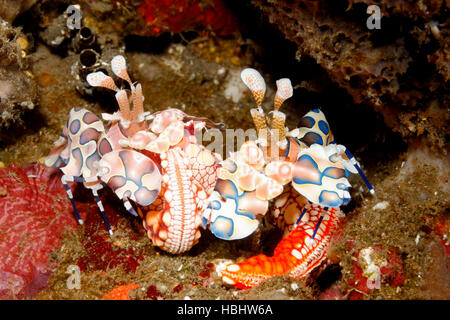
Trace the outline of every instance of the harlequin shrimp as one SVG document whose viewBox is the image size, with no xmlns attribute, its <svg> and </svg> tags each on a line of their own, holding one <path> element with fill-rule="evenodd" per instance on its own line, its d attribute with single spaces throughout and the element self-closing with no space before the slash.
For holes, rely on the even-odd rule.
<svg viewBox="0 0 450 320">
<path fill-rule="evenodd" d="M 355 159 L 344 146 L 336 144 L 328 123 L 322 111 L 318 109 L 311 110 L 300 120 L 299 127 L 291 131 L 285 128 L 286 115 L 279 110 L 283 102 L 292 96 L 293 92 L 290 80 L 286 78 L 276 81 L 277 89 L 274 100 L 274 109 L 268 116 L 263 112 L 262 103 L 266 89 L 264 80 L 257 70 L 248 68 L 241 73 L 241 78 L 253 94 L 257 107 L 250 110 L 258 136 L 258 140 L 248 142 L 242 146 L 238 153 L 225 160 L 220 170 L 215 190 L 211 197 L 212 201 L 205 213 L 210 216 L 211 225 L 220 221 L 218 229 L 227 231 L 232 222 L 240 223 L 244 216 L 247 220 L 244 230 L 226 233 L 229 239 L 240 238 L 236 235 L 248 235 L 256 229 L 260 218 L 268 209 L 268 201 L 274 199 L 272 214 L 275 222 L 284 232 L 284 237 L 277 246 L 272 257 L 261 254 L 238 263 L 219 265 L 216 270 L 224 282 L 239 288 L 250 288 L 273 276 L 287 274 L 294 278 L 303 278 L 323 262 L 326 258 L 326 250 L 332 234 L 338 227 L 343 217 L 339 207 L 348 203 L 350 199 L 348 177 L 350 173 L 359 173 L 373 194 L 374 190 Z M 233 205 L 228 204 L 230 199 L 234 201 Z"/>
<path fill-rule="evenodd" d="M 154 244 L 171 253 L 179 253 L 189 250 L 199 240 L 202 213 L 206 205 L 205 201 L 213 191 L 217 177 L 217 172 L 221 158 L 197 143 L 195 134 L 206 127 L 221 127 L 206 119 L 190 116 L 177 109 L 170 109 L 152 114 L 144 111 L 142 89 L 141 85 L 132 83 L 126 69 L 126 62 L 123 56 L 118 55 L 111 60 L 112 72 L 125 83 L 129 89 L 119 89 L 112 78 L 101 71 L 89 74 L 86 80 L 91 86 L 105 88 L 115 91 L 115 96 L 120 110 L 112 114 L 103 113 L 102 118 L 107 122 L 106 126 L 94 113 L 82 108 L 73 108 L 66 124 L 45 162 L 46 166 L 57 166 L 64 174 L 61 179 L 70 200 L 79 223 L 83 223 L 74 201 L 68 182 L 82 182 L 86 188 L 91 189 L 109 233 L 113 235 L 111 227 L 106 217 L 98 192 L 105 185 L 112 189 L 130 213 L 143 219 L 143 225 Z"/>
</svg>

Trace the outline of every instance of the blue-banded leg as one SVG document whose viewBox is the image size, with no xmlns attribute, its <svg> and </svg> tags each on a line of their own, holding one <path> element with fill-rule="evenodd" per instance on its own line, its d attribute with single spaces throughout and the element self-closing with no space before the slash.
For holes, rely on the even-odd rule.
<svg viewBox="0 0 450 320">
<path fill-rule="evenodd" d="M 72 192 L 67 182 L 84 182 L 83 178 L 66 175 L 62 175 L 61 181 L 65 189 L 69 199 L 70 200 L 74 210 L 74 212 L 79 224 L 82 225 L 83 221 L 80 216 L 78 209 L 77 209 L 74 201 Z"/>
<path fill-rule="evenodd" d="M 300 222 L 304 215 L 307 210 L 307 207 L 305 206 L 302 211 L 298 219 L 297 220 L 296 224 L 295 224 L 294 228 L 298 227 L 297 226 Z"/>
<path fill-rule="evenodd" d="M 102 185 L 100 183 L 92 188 L 92 192 L 96 201 L 97 205 L 99 209 L 103 219 L 107 227 L 108 231 L 111 236 L 113 235 L 111 228 L 104 211 L 104 208 L 100 199 L 98 195 L 97 191 L 102 188 Z"/>
<path fill-rule="evenodd" d="M 312 237 L 312 239 L 314 239 L 319 228 L 324 216 L 324 214 L 327 214 L 329 208 L 328 207 L 324 207 L 322 211 L 321 212 L 318 222 L 314 230 Z"/>
<path fill-rule="evenodd" d="M 352 154 L 351 154 L 346 148 L 345 153 L 349 159 L 356 169 L 368 188 L 371 194 L 375 194 L 375 190 L 374 189 L 370 183 L 366 176 L 360 167 L 358 163 Z"/>
</svg>

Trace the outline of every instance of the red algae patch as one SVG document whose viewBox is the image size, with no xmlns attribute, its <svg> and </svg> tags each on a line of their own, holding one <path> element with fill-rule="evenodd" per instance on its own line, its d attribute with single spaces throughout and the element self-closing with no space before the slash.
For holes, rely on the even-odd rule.
<svg viewBox="0 0 450 320">
<path fill-rule="evenodd" d="M 155 285 L 150 285 L 147 290 L 147 293 L 146 298 L 149 299 L 154 300 L 158 300 L 158 297 L 164 298 L 161 292 L 159 291 Z"/>
<path fill-rule="evenodd" d="M 63 233 L 76 227 L 76 222 L 72 214 L 72 209 L 64 188 L 60 181 L 60 176 L 51 168 L 46 168 L 38 163 L 21 168 L 12 165 L 6 168 L 0 169 L 0 184 L 3 191 L 0 197 L 0 299 L 19 299 L 33 296 L 45 287 L 51 271 L 51 263 L 49 259 L 51 253 L 60 247 Z"/>
<path fill-rule="evenodd" d="M 102 219 L 97 206 L 93 199 L 91 203 L 87 198 L 87 203 L 78 204 L 84 220 L 84 236 L 82 242 L 85 253 L 79 258 L 77 263 L 81 271 L 94 271 L 99 270 L 104 271 L 118 267 L 122 268 L 126 273 L 135 272 L 141 260 L 143 260 L 143 253 L 126 242 L 130 239 L 136 238 L 136 234 L 130 229 L 124 228 L 119 230 L 122 217 L 112 207 L 108 199 L 102 198 L 106 216 L 115 233 L 112 239 L 111 238 Z M 85 216 L 82 212 L 86 212 Z"/>
<path fill-rule="evenodd" d="M 151 1 L 142 1 L 136 12 L 145 20 L 146 26 L 142 33 L 149 35 L 158 35 L 164 32 L 179 32 L 196 29 L 204 30 L 205 29 L 213 31 L 218 35 L 229 35 L 237 29 L 237 22 L 235 17 L 222 0 L 214 0 L 204 4 L 200 3 L 191 3 L 184 1 Z"/>
</svg>

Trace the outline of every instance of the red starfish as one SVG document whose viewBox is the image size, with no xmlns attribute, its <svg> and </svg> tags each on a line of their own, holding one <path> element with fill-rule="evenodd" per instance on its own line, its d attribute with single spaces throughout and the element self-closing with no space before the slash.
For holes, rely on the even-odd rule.
<svg viewBox="0 0 450 320">
<path fill-rule="evenodd" d="M 309 216 L 308 221 L 304 222 L 300 221 L 294 230 L 289 235 L 282 239 L 275 249 L 272 257 L 261 254 L 238 263 L 229 264 L 222 269 L 218 268 L 217 272 L 221 276 L 223 281 L 240 289 L 246 289 L 260 284 L 261 282 L 274 276 L 283 275 L 287 273 L 290 277 L 298 279 L 302 278 L 309 274 L 312 270 L 319 266 L 326 257 L 326 252 L 332 233 L 339 227 L 342 217 L 344 216 L 338 208 L 330 208 L 325 212 L 324 208 L 318 205 L 313 205 L 304 213 Z M 314 230 L 321 215 L 323 215 L 323 219 L 313 240 L 312 238 Z"/>
</svg>

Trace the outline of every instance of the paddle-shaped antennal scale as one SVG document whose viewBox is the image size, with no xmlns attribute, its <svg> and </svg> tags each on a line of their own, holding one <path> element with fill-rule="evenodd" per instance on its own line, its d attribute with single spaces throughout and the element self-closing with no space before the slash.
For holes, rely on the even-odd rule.
<svg viewBox="0 0 450 320">
<path fill-rule="evenodd" d="M 276 81 L 277 89 L 274 99 L 274 110 L 279 110 L 279 109 L 285 100 L 289 99 L 293 94 L 293 90 L 290 79 L 286 78 L 283 78 Z"/>
<path fill-rule="evenodd" d="M 101 87 L 116 91 L 118 90 L 118 88 L 115 84 L 113 79 L 105 74 L 101 71 L 91 73 L 87 75 L 86 80 L 89 84 L 90 85 L 94 87 Z"/>
<path fill-rule="evenodd" d="M 256 70 L 251 68 L 245 68 L 241 73 L 241 78 L 245 85 L 250 89 L 258 107 L 261 108 L 263 99 L 265 95 L 266 89 L 266 85 L 264 80 L 260 73 Z"/>
<path fill-rule="evenodd" d="M 120 78 L 128 82 L 133 89 L 132 83 L 127 71 L 125 58 L 121 55 L 116 55 L 111 61 L 111 67 L 114 74 Z"/>
</svg>

